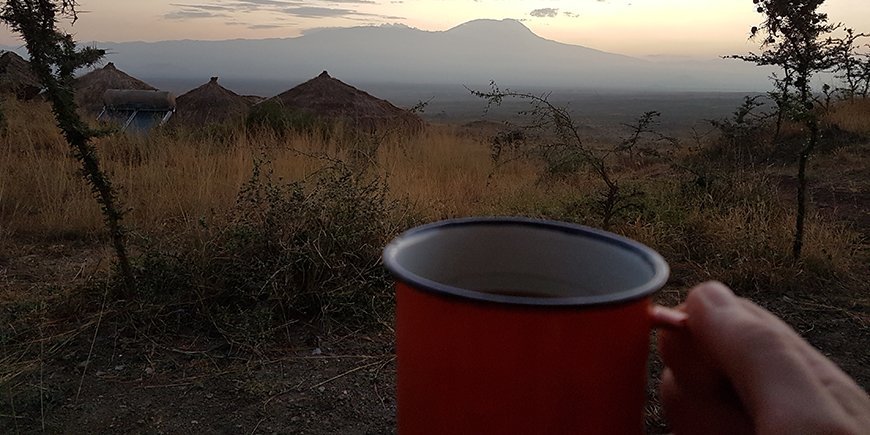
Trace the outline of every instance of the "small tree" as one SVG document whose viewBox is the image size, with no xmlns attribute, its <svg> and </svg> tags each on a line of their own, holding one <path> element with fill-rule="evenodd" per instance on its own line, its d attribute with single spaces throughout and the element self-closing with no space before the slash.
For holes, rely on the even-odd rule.
<svg viewBox="0 0 870 435">
<path fill-rule="evenodd" d="M 756 143 L 768 125 L 767 121 L 770 115 L 759 110 L 764 106 L 761 95 L 745 96 L 742 104 L 727 118 L 715 120 L 709 120 L 709 123 L 719 131 L 721 135 L 722 147 L 721 151 L 726 152 L 737 161 L 742 163 L 747 155 L 750 159 L 757 156 L 759 148 Z M 777 102 L 777 116 L 781 116 L 785 106 L 781 106 Z"/>
<path fill-rule="evenodd" d="M 527 124 L 513 127 L 496 135 L 491 144 L 491 156 L 498 167 L 511 161 L 529 159 L 540 161 L 544 166 L 541 179 L 565 178 L 587 168 L 604 186 L 594 203 L 595 211 L 601 218 L 601 227 L 609 229 L 617 217 L 638 206 L 635 199 L 643 193 L 622 185 L 615 168 L 614 161 L 619 157 L 635 158 L 635 156 L 662 157 L 662 145 L 675 145 L 677 140 L 662 134 L 657 131 L 659 112 L 652 111 L 642 114 L 635 124 L 622 124 L 631 130 L 618 144 L 600 147 L 585 143 L 580 132 L 580 128 L 567 108 L 558 106 L 549 101 L 549 94 L 537 95 L 501 89 L 493 82 L 488 92 L 470 90 L 472 94 L 486 100 L 491 105 L 499 105 L 506 99 L 516 99 L 528 102 L 531 108 L 520 113 L 530 119 Z"/>
<path fill-rule="evenodd" d="M 775 118 L 775 129 L 771 143 L 774 147 L 779 143 L 781 136 L 783 123 L 794 111 L 795 103 L 795 99 L 791 92 L 794 82 L 793 73 L 789 68 L 784 68 L 781 76 L 775 73 L 771 76 L 774 86 L 774 90 L 768 92 L 768 95 L 776 106 Z"/>
<path fill-rule="evenodd" d="M 93 48 L 78 49 L 72 36 L 58 28 L 59 17 L 67 17 L 76 21 L 76 0 L 5 0 L 0 8 L 0 20 L 22 37 L 30 55 L 31 67 L 45 88 L 47 97 L 51 103 L 55 118 L 75 157 L 82 165 L 81 175 L 89 185 L 100 206 L 116 252 L 118 263 L 128 292 L 133 289 L 133 277 L 125 246 L 125 233 L 121 221 L 123 214 L 120 208 L 113 185 L 101 168 L 100 161 L 90 140 L 100 134 L 85 123 L 78 114 L 74 98 L 73 85 L 75 70 L 95 64 L 106 54 L 104 50 Z"/>
<path fill-rule="evenodd" d="M 778 89 L 784 96 L 793 91 L 796 105 L 792 118 L 804 125 L 808 131 L 806 144 L 799 153 L 797 207 L 793 253 L 795 260 L 800 258 L 803 244 L 804 224 L 806 213 L 807 163 L 819 140 L 819 122 L 814 107 L 814 98 L 810 81 L 817 73 L 831 69 L 835 65 L 836 43 L 830 35 L 839 25 L 829 24 L 827 15 L 817 10 L 825 0 L 753 0 L 757 11 L 764 16 L 764 21 L 751 29 L 751 38 L 762 40 L 760 44 L 763 51 L 759 54 L 735 55 L 729 57 L 751 62 L 761 66 L 779 66 L 792 80 L 778 83 Z"/>
<path fill-rule="evenodd" d="M 858 44 L 859 39 L 870 36 L 864 33 L 856 33 L 852 28 L 845 28 L 846 36 L 836 40 L 835 63 L 835 78 L 841 81 L 843 86 L 837 89 L 840 93 L 843 99 L 850 99 L 858 97 L 866 97 L 870 86 L 870 55 L 859 52 L 860 44 Z"/>
</svg>

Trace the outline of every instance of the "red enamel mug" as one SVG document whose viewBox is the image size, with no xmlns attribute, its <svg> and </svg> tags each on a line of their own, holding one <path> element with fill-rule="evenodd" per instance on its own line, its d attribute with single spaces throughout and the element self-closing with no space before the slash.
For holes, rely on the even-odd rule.
<svg viewBox="0 0 870 435">
<path fill-rule="evenodd" d="M 400 434 L 642 434 L 649 346 L 651 295 L 665 284 L 670 268 L 660 255 L 642 244 L 610 233 L 567 223 L 517 218 L 470 218 L 433 223 L 405 232 L 385 248 L 383 260 L 397 281 L 397 320 L 396 325 L 398 428 Z"/>
</svg>

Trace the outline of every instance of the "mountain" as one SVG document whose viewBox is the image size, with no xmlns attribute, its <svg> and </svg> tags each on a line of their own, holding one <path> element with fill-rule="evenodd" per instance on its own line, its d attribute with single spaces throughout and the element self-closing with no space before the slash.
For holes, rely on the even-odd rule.
<svg viewBox="0 0 870 435">
<path fill-rule="evenodd" d="M 98 42 L 87 44 L 108 49 L 107 61 L 112 61 L 132 74 L 154 83 L 182 82 L 199 83 L 205 78 L 218 75 L 241 92 L 275 93 L 286 89 L 326 70 L 335 76 L 352 83 L 468 85 L 478 87 L 485 86 L 493 79 L 502 86 L 615 90 L 732 90 L 763 89 L 767 87 L 767 75 L 753 67 L 735 62 L 720 61 L 709 64 L 685 66 L 650 61 L 545 39 L 535 34 L 518 20 L 474 20 L 445 31 L 425 31 L 401 25 L 317 29 L 294 38 L 256 40 L 131 42 Z"/>
</svg>

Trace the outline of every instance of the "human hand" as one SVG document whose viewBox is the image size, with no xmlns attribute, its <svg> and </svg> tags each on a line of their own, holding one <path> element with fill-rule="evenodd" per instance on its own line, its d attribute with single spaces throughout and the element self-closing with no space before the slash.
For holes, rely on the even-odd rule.
<svg viewBox="0 0 870 435">
<path fill-rule="evenodd" d="M 675 434 L 733 434 L 742 433 L 777 434 L 870 434 L 870 397 L 847 375 L 804 340 L 779 318 L 749 301 L 736 296 L 721 283 L 710 282 L 694 288 L 679 309 L 688 315 L 684 327 L 659 330 L 659 350 L 666 366 L 661 383 L 661 394 L 667 418 Z"/>
</svg>

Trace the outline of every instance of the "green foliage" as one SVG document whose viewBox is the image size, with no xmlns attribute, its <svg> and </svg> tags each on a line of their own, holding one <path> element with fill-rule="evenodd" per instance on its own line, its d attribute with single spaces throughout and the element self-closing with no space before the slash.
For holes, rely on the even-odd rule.
<svg viewBox="0 0 870 435">
<path fill-rule="evenodd" d="M 704 157 L 731 163 L 737 167 L 744 167 L 749 164 L 760 163 L 770 158 L 771 150 L 767 148 L 770 143 L 767 138 L 771 127 L 770 121 L 771 115 L 760 111 L 764 104 L 761 100 L 762 96 L 746 96 L 743 102 L 730 116 L 723 119 L 709 121 L 719 134 L 712 143 L 703 150 Z"/>
<path fill-rule="evenodd" d="M 322 123 L 313 116 L 307 113 L 291 109 L 286 107 L 278 101 L 268 100 L 254 106 L 249 113 L 246 122 L 248 128 L 269 130 L 278 134 L 284 134 L 290 132 L 301 132 L 308 133 L 323 129 Z"/>
</svg>

